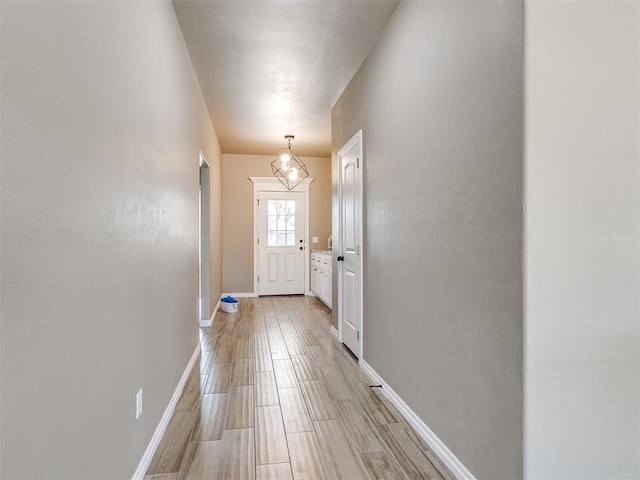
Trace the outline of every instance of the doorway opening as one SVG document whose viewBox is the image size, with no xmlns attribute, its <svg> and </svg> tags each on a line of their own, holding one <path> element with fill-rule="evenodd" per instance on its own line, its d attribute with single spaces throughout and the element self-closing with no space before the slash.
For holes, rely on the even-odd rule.
<svg viewBox="0 0 640 480">
<path fill-rule="evenodd" d="M 210 171 L 208 163 L 202 152 L 199 152 L 199 259 L 198 263 L 199 267 L 198 316 L 199 323 L 201 324 L 210 322 L 212 312 L 210 310 L 210 200 Z"/>
</svg>

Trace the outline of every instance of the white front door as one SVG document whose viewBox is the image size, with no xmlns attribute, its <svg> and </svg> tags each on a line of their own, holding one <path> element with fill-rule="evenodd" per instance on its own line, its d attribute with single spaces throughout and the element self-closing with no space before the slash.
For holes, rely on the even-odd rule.
<svg viewBox="0 0 640 480">
<path fill-rule="evenodd" d="M 343 343 L 359 358 L 361 354 L 362 294 L 362 259 L 361 255 L 362 213 L 362 138 L 360 130 L 338 153 L 339 169 L 339 200 L 340 208 L 339 231 L 339 309 L 338 314 L 341 338 Z"/>
<path fill-rule="evenodd" d="M 303 193 L 297 192 L 259 192 L 258 197 L 259 232 L 258 239 L 258 263 L 259 267 L 258 280 L 258 295 L 278 295 L 301 294 L 305 293 L 304 237 L 305 233 L 305 197 Z"/>
</svg>

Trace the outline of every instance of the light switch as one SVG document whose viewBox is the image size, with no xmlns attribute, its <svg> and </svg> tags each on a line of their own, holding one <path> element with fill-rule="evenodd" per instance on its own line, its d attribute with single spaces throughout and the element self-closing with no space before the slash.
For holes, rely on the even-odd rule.
<svg viewBox="0 0 640 480">
<path fill-rule="evenodd" d="M 313 236 L 312 238 L 312 242 L 313 244 L 317 244 L 318 242 L 318 238 L 317 236 Z"/>
</svg>

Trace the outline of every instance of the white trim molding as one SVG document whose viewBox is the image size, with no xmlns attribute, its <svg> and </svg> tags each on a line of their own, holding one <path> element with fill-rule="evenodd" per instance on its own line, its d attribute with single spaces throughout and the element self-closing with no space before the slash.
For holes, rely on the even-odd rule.
<svg viewBox="0 0 640 480">
<path fill-rule="evenodd" d="M 211 316 L 208 320 L 200 320 L 199 325 L 201 327 L 208 327 L 212 326 L 215 316 L 220 306 L 220 301 L 218 301 L 215 307 Z"/>
<path fill-rule="evenodd" d="M 330 332 L 337 340 L 338 338 L 338 331 L 332 324 L 330 327 Z"/>
<path fill-rule="evenodd" d="M 253 235 L 254 251 L 254 296 L 258 296 L 259 288 L 258 284 L 259 264 L 259 248 L 257 239 L 259 234 L 259 212 L 257 206 L 257 202 L 260 192 L 290 192 L 276 177 L 247 177 L 253 184 L 253 197 L 254 219 Z M 310 184 L 315 180 L 311 176 L 302 181 L 291 190 L 291 192 L 300 192 L 304 194 L 305 225 L 304 228 L 304 290 L 306 296 L 310 293 L 309 267 L 310 263 L 309 233 L 310 229 L 309 206 Z"/>
<path fill-rule="evenodd" d="M 386 397 L 403 416 L 432 450 L 433 452 L 451 472 L 458 480 L 476 480 L 473 475 L 464 465 L 418 416 L 384 380 L 364 359 L 360 359 L 360 364 L 362 368 L 371 378 L 374 382 L 382 385 L 382 392 Z"/>
<path fill-rule="evenodd" d="M 182 375 L 170 400 L 143 455 L 131 480 L 143 480 L 153 457 L 160 443 L 173 414 L 178 401 L 179 400 L 188 379 L 200 355 L 200 344 L 198 343 L 190 360 Z"/>
<path fill-rule="evenodd" d="M 253 184 L 253 191 L 280 192 L 290 192 L 276 177 L 248 177 Z M 291 191 L 304 192 L 309 192 L 309 188 L 314 179 L 313 177 L 308 177 L 295 186 Z"/>
</svg>

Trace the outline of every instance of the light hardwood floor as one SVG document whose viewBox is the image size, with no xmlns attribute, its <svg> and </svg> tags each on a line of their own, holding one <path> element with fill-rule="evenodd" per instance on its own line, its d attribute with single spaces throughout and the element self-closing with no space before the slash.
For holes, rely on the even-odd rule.
<svg viewBox="0 0 640 480">
<path fill-rule="evenodd" d="M 186 385 L 169 425 L 147 472 L 146 480 L 210 479 L 215 480 L 415 479 L 454 480 L 452 476 L 377 388 L 370 388 L 370 380 L 349 353 L 330 333 L 330 311 L 314 298 L 300 296 L 242 299 L 238 314 L 218 313 L 211 327 L 201 329 L 201 357 Z"/>
</svg>

